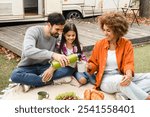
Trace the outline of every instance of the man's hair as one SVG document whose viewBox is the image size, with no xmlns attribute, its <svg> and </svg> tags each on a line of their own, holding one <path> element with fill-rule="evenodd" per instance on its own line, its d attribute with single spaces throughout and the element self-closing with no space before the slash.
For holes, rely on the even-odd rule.
<svg viewBox="0 0 150 117">
<path fill-rule="evenodd" d="M 65 20 L 64 16 L 60 13 L 55 12 L 53 13 L 52 13 L 48 15 L 48 20 L 46 21 L 52 25 L 56 24 L 57 25 L 64 25 L 65 24 Z"/>
</svg>

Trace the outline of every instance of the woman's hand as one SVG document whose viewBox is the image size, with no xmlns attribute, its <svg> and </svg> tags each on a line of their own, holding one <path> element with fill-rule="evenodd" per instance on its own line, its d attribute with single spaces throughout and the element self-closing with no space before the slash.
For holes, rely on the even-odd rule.
<svg viewBox="0 0 150 117">
<path fill-rule="evenodd" d="M 92 70 L 92 66 L 88 63 L 86 65 L 87 72 L 90 72 Z"/>
<path fill-rule="evenodd" d="M 121 80 L 120 86 L 126 86 L 130 85 L 130 84 L 132 80 L 132 76 L 126 75 L 124 75 L 122 81 Z"/>
<path fill-rule="evenodd" d="M 45 71 L 44 72 L 42 78 L 42 82 L 46 82 L 50 81 L 52 77 L 55 70 L 55 68 L 51 67 L 50 67 Z"/>
</svg>

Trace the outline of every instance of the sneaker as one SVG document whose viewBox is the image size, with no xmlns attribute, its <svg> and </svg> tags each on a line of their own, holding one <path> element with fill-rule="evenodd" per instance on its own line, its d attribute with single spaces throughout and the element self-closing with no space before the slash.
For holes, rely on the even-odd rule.
<svg viewBox="0 0 150 117">
<path fill-rule="evenodd" d="M 31 86 L 30 85 L 26 85 L 24 84 L 22 85 L 23 89 L 24 92 L 28 92 L 30 90 Z"/>
<path fill-rule="evenodd" d="M 65 77 L 60 79 L 54 80 L 53 81 L 54 86 L 55 85 L 66 84 L 70 83 L 72 80 L 72 78 L 70 77 Z"/>
<path fill-rule="evenodd" d="M 116 93 L 115 95 L 115 99 L 118 100 L 128 100 L 128 97 L 125 95 L 121 93 Z"/>
</svg>

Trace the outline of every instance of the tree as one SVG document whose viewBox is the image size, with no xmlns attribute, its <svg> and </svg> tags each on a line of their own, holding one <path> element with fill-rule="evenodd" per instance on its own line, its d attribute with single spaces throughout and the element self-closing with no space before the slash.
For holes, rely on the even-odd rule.
<svg viewBox="0 0 150 117">
<path fill-rule="evenodd" d="M 141 17 L 143 17 L 150 18 L 150 0 L 140 0 L 139 13 Z"/>
</svg>

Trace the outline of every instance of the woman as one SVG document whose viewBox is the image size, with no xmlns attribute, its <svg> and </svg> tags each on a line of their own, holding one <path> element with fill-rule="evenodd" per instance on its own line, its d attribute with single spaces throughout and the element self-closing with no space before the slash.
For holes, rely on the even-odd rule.
<svg viewBox="0 0 150 117">
<path fill-rule="evenodd" d="M 92 74 L 97 71 L 96 79 L 95 88 L 99 88 L 103 91 L 109 93 L 115 93 L 120 92 L 127 96 L 128 98 L 133 99 L 145 100 L 144 99 L 150 100 L 150 95 L 146 92 L 150 92 L 150 75 L 149 73 L 141 74 L 134 74 L 134 57 L 133 48 L 131 42 L 123 36 L 128 32 L 128 23 L 125 18 L 125 17 L 118 13 L 110 13 L 104 14 L 99 20 L 101 28 L 103 31 L 106 37 L 98 41 L 94 47 L 92 54 L 88 62 L 88 64 L 87 68 L 89 73 Z"/>
</svg>

